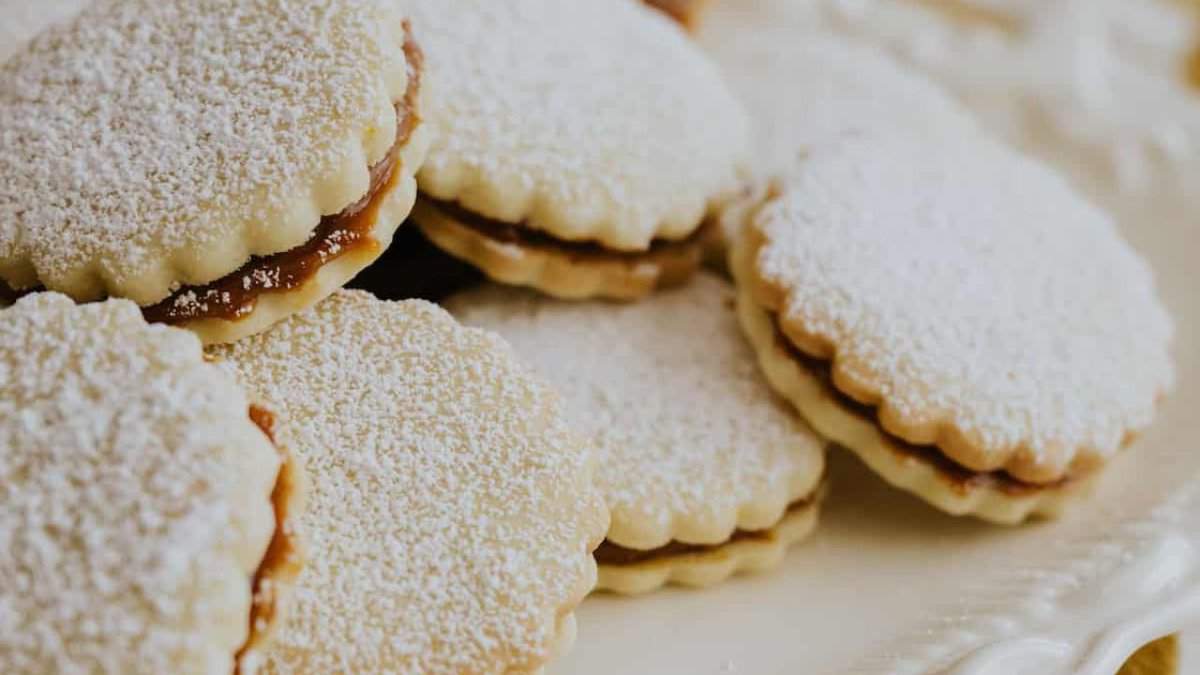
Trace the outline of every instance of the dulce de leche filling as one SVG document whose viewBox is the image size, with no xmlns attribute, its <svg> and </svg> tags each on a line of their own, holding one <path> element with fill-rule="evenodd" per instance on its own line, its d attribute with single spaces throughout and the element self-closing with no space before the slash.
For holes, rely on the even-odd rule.
<svg viewBox="0 0 1200 675">
<path fill-rule="evenodd" d="M 576 262 L 597 261 L 625 261 L 633 264 L 646 258 L 666 253 L 677 253 L 684 255 L 699 248 L 705 228 L 701 227 L 685 239 L 679 240 L 655 239 L 646 250 L 626 251 L 611 249 L 595 241 L 572 241 L 560 239 L 542 231 L 519 224 L 492 219 L 469 210 L 454 202 L 442 201 L 432 201 L 436 208 L 455 222 L 491 240 L 506 244 L 518 245 L 523 248 L 546 250 L 565 256 Z"/>
<path fill-rule="evenodd" d="M 254 312 L 258 298 L 264 294 L 290 291 L 302 286 L 312 279 L 323 266 L 347 254 L 365 249 L 378 250 L 382 245 L 372 235 L 382 201 L 400 179 L 400 151 L 408 142 L 419 121 L 418 104 L 423 66 L 423 54 L 413 39 L 406 22 L 405 52 L 409 65 L 409 80 L 404 97 L 396 106 L 399 123 L 396 141 L 386 157 L 370 169 L 371 179 L 369 191 L 363 199 L 337 214 L 324 217 L 308 242 L 294 249 L 273 255 L 252 258 L 240 269 L 225 277 L 205 285 L 183 287 L 158 304 L 143 308 L 143 313 L 149 322 L 179 324 L 205 319 L 236 321 Z"/>
<path fill-rule="evenodd" d="M 736 530 L 726 542 L 710 545 L 702 545 L 673 541 L 661 547 L 645 550 L 625 548 L 606 539 L 594 553 L 597 564 L 616 567 L 633 565 L 671 558 L 705 553 L 718 550 L 737 542 L 764 542 L 772 540 L 776 535 L 772 528 L 762 530 Z M 814 501 L 812 497 L 791 503 L 785 514 L 795 513 L 810 507 Z"/>
<path fill-rule="evenodd" d="M 1025 482 L 1004 471 L 981 472 L 972 470 L 957 463 L 933 445 L 916 445 L 890 433 L 879 424 L 875 407 L 859 402 L 838 389 L 833 382 L 832 366 L 829 361 L 811 357 L 795 347 L 782 331 L 776 318 L 775 322 L 776 342 L 808 373 L 819 380 L 828 396 L 834 399 L 842 409 L 858 418 L 875 426 L 889 441 L 888 447 L 901 458 L 919 461 L 935 469 L 940 478 L 958 493 L 965 494 L 974 489 L 991 488 L 1013 496 L 1021 496 L 1043 490 L 1061 488 L 1083 477 L 1079 475 L 1069 475 L 1056 482 L 1041 484 Z"/>
<path fill-rule="evenodd" d="M 253 601 L 249 618 L 248 639 L 239 652 L 237 662 L 240 670 L 241 656 L 262 646 L 277 622 L 280 610 L 280 584 L 286 584 L 298 575 L 302 566 L 302 560 L 298 539 L 286 526 L 298 501 L 296 497 L 302 485 L 298 467 L 287 452 L 278 444 L 275 429 L 275 417 L 269 410 L 252 404 L 248 410 L 251 421 L 264 433 L 281 455 L 281 467 L 271 497 L 276 527 L 268 548 L 252 580 Z"/>
</svg>

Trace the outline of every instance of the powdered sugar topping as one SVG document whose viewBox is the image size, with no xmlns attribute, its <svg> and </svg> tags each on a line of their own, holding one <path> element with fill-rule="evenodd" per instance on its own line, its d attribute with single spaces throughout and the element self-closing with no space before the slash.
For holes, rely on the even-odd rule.
<svg viewBox="0 0 1200 675">
<path fill-rule="evenodd" d="M 180 283 L 203 284 L 236 270 L 251 254 L 274 253 L 301 244 L 310 236 L 321 215 L 337 212 L 367 192 L 370 164 L 382 158 L 396 137 L 394 103 L 404 92 L 407 74 L 401 17 L 382 0 L 323 0 L 300 3 L 284 0 L 99 0 L 75 19 L 42 34 L 0 69 L 0 276 L 17 288 L 41 284 L 88 300 L 106 293 L 127 296 L 144 305 L 159 301 Z"/>
<path fill-rule="evenodd" d="M 1117 451 L 1127 434 L 1149 424 L 1158 398 L 1173 381 L 1169 347 L 1173 326 L 1156 295 L 1150 269 L 1119 236 L 1110 218 L 1075 194 L 1058 175 L 988 140 L 937 142 L 865 135 L 818 148 L 793 176 L 784 194 L 760 212 L 754 227 L 766 238 L 756 261 L 761 278 L 782 292 L 781 320 L 789 334 L 809 335 L 836 353 L 835 370 L 860 398 L 879 399 L 890 431 L 914 434 L 912 442 L 927 442 L 919 429 L 952 424 L 971 444 L 941 448 L 969 466 L 1006 467 L 1020 475 L 1044 479 L 1061 475 L 1077 456 L 1102 457 Z"/>
<path fill-rule="evenodd" d="M 614 516 L 609 539 L 627 547 L 653 548 L 677 539 L 700 543 L 724 542 L 735 528 L 756 529 L 771 526 L 790 502 L 809 496 L 823 474 L 823 445 L 771 392 L 756 366 L 753 353 L 738 330 L 730 285 L 706 273 L 684 288 L 663 292 L 634 305 L 560 302 L 515 289 L 491 287 L 454 296 L 448 305 L 463 321 L 499 332 L 564 395 L 576 429 L 597 449 L 599 462 L 597 481 Z"/>
<path fill-rule="evenodd" d="M 499 337 L 463 328 L 439 308 L 423 302 L 384 303 L 362 292 L 339 292 L 307 313 L 293 316 L 267 333 L 211 353 L 228 359 L 244 379 L 270 400 L 290 423 L 290 444 L 306 465 L 311 482 L 305 525 L 311 537 L 309 563 L 297 585 L 294 616 L 267 655 L 266 672 L 499 672 L 533 670 L 548 658 L 559 611 L 566 612 L 589 590 L 595 569 L 587 547 L 602 535 L 605 511 L 590 486 L 589 455 L 568 432 L 553 393 L 519 366 Z"/>
<path fill-rule="evenodd" d="M 423 192 L 439 199 L 454 200 L 483 216 L 527 225 L 570 240 L 593 240 L 617 249 L 643 249 L 656 237 L 681 238 L 695 230 L 712 200 L 735 187 L 748 136 L 746 116 L 712 65 L 667 18 L 633 0 L 510 0 L 502 3 L 489 0 L 404 0 L 428 55 L 429 82 L 426 115 L 437 136 L 418 181 Z"/>
<path fill-rule="evenodd" d="M 247 398 L 229 375 L 204 361 L 198 340 L 186 332 L 146 325 L 134 304 L 120 301 L 78 307 L 61 295 L 35 294 L 0 313 L 0 561 L 0 672 L 229 672 L 246 634 L 253 574 L 274 530 L 270 499 L 280 460 L 266 436 L 249 420 Z"/>
<path fill-rule="evenodd" d="M 34 2 L 27 0 L 0 0 L 0 62 L 4 61 L 34 36 L 54 24 L 69 18 L 89 4 L 90 0 L 41 0 Z"/>
</svg>

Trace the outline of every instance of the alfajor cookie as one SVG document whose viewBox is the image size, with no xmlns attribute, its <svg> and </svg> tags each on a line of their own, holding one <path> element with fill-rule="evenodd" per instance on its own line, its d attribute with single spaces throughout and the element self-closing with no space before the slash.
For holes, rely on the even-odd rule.
<svg viewBox="0 0 1200 675">
<path fill-rule="evenodd" d="M 1172 323 L 1157 297 L 1150 269 L 1120 237 L 1111 218 L 1076 194 L 1063 179 L 1041 165 L 983 137 L 940 142 L 897 136 L 852 136 L 815 149 L 775 196 L 756 213 L 740 235 L 733 256 L 742 322 L 771 384 L 797 407 L 819 433 L 852 450 L 884 478 L 947 511 L 1006 523 L 1059 512 L 1154 415 L 1157 401 L 1172 384 Z"/>
<path fill-rule="evenodd" d="M 299 578 L 296 611 L 261 664 L 266 673 L 419 673 L 534 672 L 571 643 L 575 628 L 573 609 L 595 584 L 595 564 L 590 552 L 602 541 L 607 513 L 592 483 L 590 453 L 569 431 L 554 393 L 517 363 L 510 350 L 496 335 L 459 326 L 446 312 L 425 302 L 388 303 L 361 292 L 341 291 L 309 311 L 294 316 L 265 333 L 209 353 L 224 360 L 286 416 L 295 448 L 308 466 L 312 490 L 303 523 L 311 533 L 311 562 Z"/>
<path fill-rule="evenodd" d="M 301 559 L 291 520 L 302 498 L 299 468 L 274 441 L 273 419 L 268 409 L 252 404 L 234 379 L 204 358 L 200 342 L 190 333 L 162 326 L 148 326 L 133 303 L 121 299 L 79 307 L 61 294 L 30 295 L 0 314 L 0 559 L 0 672 L 15 675 L 41 673 L 247 673 L 276 621 Z"/>
<path fill-rule="evenodd" d="M 413 219 L 437 246 L 475 265 L 495 280 L 566 298 L 638 298 L 658 287 L 682 282 L 698 267 L 701 255 L 699 231 L 710 209 L 736 187 L 748 135 L 746 115 L 715 69 L 677 26 L 654 10 L 632 0 L 597 3 L 586 0 L 441 1 L 411 0 L 405 3 L 421 31 L 431 82 L 425 117 L 436 138 L 418 177 L 421 194 Z"/>
<path fill-rule="evenodd" d="M 491 286 L 453 296 L 446 305 L 465 322 L 499 332 L 564 395 L 572 421 L 598 452 L 597 482 L 613 515 L 606 541 L 597 551 L 600 589 L 642 594 L 669 582 L 700 586 L 716 583 L 739 571 L 761 571 L 777 565 L 787 547 L 811 533 L 816 524 L 824 465 L 824 445 L 770 389 L 755 365 L 754 354 L 739 331 L 731 285 L 705 272 L 684 288 L 667 290 L 637 304 L 567 303 L 516 289 Z"/>
<path fill-rule="evenodd" d="M 382 253 L 415 200 L 415 174 L 427 146 L 418 114 L 423 58 L 393 3 L 370 0 L 324 0 L 300 4 L 278 0 L 98 0 L 73 20 L 43 33 L 0 69 L 0 133 L 6 140 L 0 159 L 0 282 L 21 292 L 44 286 L 84 301 L 119 295 L 139 303 L 148 319 L 192 329 L 208 343 L 230 341 L 259 331 L 331 293 Z"/>
</svg>

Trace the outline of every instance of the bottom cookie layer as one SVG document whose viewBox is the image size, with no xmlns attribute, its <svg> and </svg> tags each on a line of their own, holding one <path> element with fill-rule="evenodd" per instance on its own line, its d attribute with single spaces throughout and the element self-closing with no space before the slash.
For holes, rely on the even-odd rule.
<svg viewBox="0 0 1200 675">
<path fill-rule="evenodd" d="M 763 572 L 778 566 L 790 546 L 808 537 L 816 528 L 824 489 L 816 497 L 793 505 L 774 527 L 759 531 L 738 531 L 727 543 L 709 546 L 693 545 L 675 542 L 661 548 L 645 551 L 625 549 L 606 542 L 596 552 L 599 571 L 597 590 L 632 595 L 647 593 L 671 583 L 694 587 L 707 587 L 723 581 L 736 574 Z"/>
<path fill-rule="evenodd" d="M 606 249 L 598 245 L 564 241 L 514 225 L 490 220 L 451 204 L 420 198 L 413 212 L 413 219 L 429 239 L 442 250 L 477 267 L 495 281 L 511 285 L 531 287 L 552 296 L 567 299 L 601 298 L 619 300 L 633 300 L 643 297 L 658 288 L 678 285 L 688 280 L 701 264 L 703 253 L 702 234 L 698 232 L 685 240 L 677 242 L 657 242 L 646 252 L 625 252 Z"/>
</svg>

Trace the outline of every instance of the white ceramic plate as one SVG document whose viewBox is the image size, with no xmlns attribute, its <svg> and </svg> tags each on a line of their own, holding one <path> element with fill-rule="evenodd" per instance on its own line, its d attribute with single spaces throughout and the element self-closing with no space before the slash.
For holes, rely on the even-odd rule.
<svg viewBox="0 0 1200 675">
<path fill-rule="evenodd" d="M 817 536 L 794 549 L 778 573 L 739 579 L 705 592 L 673 589 L 642 598 L 592 597 L 579 611 L 579 638 L 573 651 L 551 669 L 556 675 L 609 675 L 613 673 L 774 674 L 1112 675 L 1135 649 L 1158 637 L 1200 623 L 1200 500 L 1194 485 L 1200 473 L 1200 254 L 1200 214 L 1123 213 L 1126 235 L 1155 264 L 1161 289 L 1179 321 L 1176 348 L 1180 382 L 1150 433 L 1114 464 L 1094 498 L 1063 521 L 1010 529 L 944 516 L 909 496 L 887 487 L 841 450 L 833 458 L 834 489 Z"/>
</svg>

